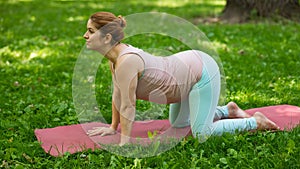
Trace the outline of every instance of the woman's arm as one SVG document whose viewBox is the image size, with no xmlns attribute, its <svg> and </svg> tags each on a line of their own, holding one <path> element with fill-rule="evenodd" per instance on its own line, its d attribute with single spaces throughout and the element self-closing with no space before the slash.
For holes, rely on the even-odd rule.
<svg viewBox="0 0 300 169">
<path fill-rule="evenodd" d="M 120 108 L 120 91 L 117 86 L 115 82 L 114 72 L 113 67 L 111 62 L 110 65 L 112 76 L 113 86 L 112 103 L 112 122 L 110 127 L 115 130 L 117 130 L 118 126 L 120 122 L 120 112 L 119 114 Z"/>
<path fill-rule="evenodd" d="M 115 130 L 117 130 L 118 126 L 120 122 L 120 117 L 119 108 L 116 107 L 114 100 L 115 100 L 113 95 L 112 104 L 112 122 L 110 127 Z"/>
<path fill-rule="evenodd" d="M 116 66 L 115 73 L 115 82 L 120 91 L 120 98 L 121 102 L 120 107 L 120 114 L 121 136 L 121 140 L 120 145 L 122 145 L 128 143 L 130 139 L 132 127 L 133 122 L 134 122 L 136 106 L 136 91 L 138 80 L 138 72 L 142 70 L 144 65 L 143 61 L 138 56 L 134 55 L 127 55 L 120 58 L 119 62 Z"/>
<path fill-rule="evenodd" d="M 104 127 L 97 127 L 93 130 L 88 131 L 89 136 L 101 134 L 102 136 L 111 134 L 115 134 L 115 130 L 117 129 L 119 122 L 121 126 L 121 138 L 120 145 L 123 145 L 129 142 L 131 134 L 132 126 L 135 116 L 136 92 L 137 85 L 138 81 L 138 72 L 144 69 L 144 64 L 143 60 L 139 57 L 135 55 L 127 55 L 120 58 L 118 63 L 115 67 L 115 71 L 112 70 L 113 74 L 114 89 L 112 103 L 112 122 L 110 128 Z"/>
<path fill-rule="evenodd" d="M 135 117 L 136 107 L 135 101 L 136 103 L 136 92 L 135 94 L 137 83 L 137 79 L 138 78 L 134 77 L 133 78 L 130 85 L 129 83 L 129 90 L 122 92 L 121 97 L 121 112 L 120 116 L 121 132 L 121 138 L 120 145 L 123 145 L 129 142 L 131 135 L 132 125 L 134 121 Z"/>
<path fill-rule="evenodd" d="M 112 100 L 112 120 L 111 124 L 109 128 L 105 127 L 94 127 L 93 130 L 88 130 L 87 134 L 90 136 L 100 135 L 103 136 L 108 135 L 115 134 L 117 129 L 120 122 L 120 112 L 119 114 L 120 106 L 120 92 L 118 88 L 116 85 L 113 71 L 114 72 L 112 68 L 112 63 L 110 63 L 110 66 L 112 74 L 112 80 L 114 85 L 113 89 Z"/>
</svg>

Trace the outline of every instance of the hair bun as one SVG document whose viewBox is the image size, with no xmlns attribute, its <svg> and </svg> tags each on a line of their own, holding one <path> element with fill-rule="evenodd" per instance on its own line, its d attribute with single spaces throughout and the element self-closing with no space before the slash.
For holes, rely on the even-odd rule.
<svg viewBox="0 0 300 169">
<path fill-rule="evenodd" d="M 118 17 L 120 22 L 119 22 L 121 27 L 123 28 L 126 27 L 126 20 L 124 18 L 124 16 L 123 18 L 120 14 Z"/>
</svg>

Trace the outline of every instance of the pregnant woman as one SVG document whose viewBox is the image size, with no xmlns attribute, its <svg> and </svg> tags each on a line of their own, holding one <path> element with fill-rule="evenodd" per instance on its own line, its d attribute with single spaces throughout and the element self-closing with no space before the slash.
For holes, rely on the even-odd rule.
<svg viewBox="0 0 300 169">
<path fill-rule="evenodd" d="M 217 105 L 220 93 L 220 73 L 219 68 L 215 61 L 207 54 L 201 51 L 193 50 L 183 51 L 170 56 L 164 57 L 154 56 L 128 44 L 120 43 L 124 38 L 124 34 L 123 30 L 126 25 L 125 19 L 121 16 L 117 17 L 113 14 L 109 12 L 98 12 L 90 16 L 87 25 L 87 31 L 84 35 L 88 49 L 97 51 L 110 61 L 110 66 L 113 79 L 112 112 L 112 122 L 110 127 L 97 127 L 87 133 L 89 136 L 100 135 L 105 136 L 115 134 L 119 123 L 121 127 L 121 139 L 119 145 L 123 145 L 129 142 L 136 109 L 136 100 L 140 99 L 163 104 L 170 104 L 169 119 L 172 127 L 183 127 L 190 126 L 192 131 L 193 136 L 198 138 L 202 142 L 211 135 L 220 135 L 225 132 L 233 133 L 237 131 L 262 130 L 274 130 L 279 129 L 277 125 L 266 117 L 261 112 L 256 112 L 252 117 L 242 110 L 232 101 L 225 106 L 219 107 Z"/>
</svg>

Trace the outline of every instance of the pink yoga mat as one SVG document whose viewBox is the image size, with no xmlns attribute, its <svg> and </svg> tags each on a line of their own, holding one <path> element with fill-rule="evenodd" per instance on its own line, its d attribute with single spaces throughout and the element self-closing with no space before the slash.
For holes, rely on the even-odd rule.
<svg viewBox="0 0 300 169">
<path fill-rule="evenodd" d="M 103 144 L 117 144 L 120 139 L 120 128 L 118 128 L 118 134 L 110 136 L 100 137 L 102 136 L 96 136 L 90 137 L 86 135 L 86 131 L 94 127 L 105 126 L 109 126 L 109 124 L 105 124 L 97 122 L 92 122 L 94 123 L 89 123 L 55 127 L 56 128 L 38 129 L 35 130 L 35 134 L 37 138 L 45 152 L 46 152 L 53 156 L 58 156 L 62 155 L 66 152 L 73 153 L 80 152 L 89 149 L 95 150 L 101 148 L 98 143 Z M 132 142 L 137 142 L 137 140 L 141 141 L 145 143 L 150 142 L 149 135 L 149 131 L 152 133 L 156 133 L 156 135 L 162 138 L 166 138 L 171 137 L 180 139 L 185 136 L 191 134 L 189 127 L 177 129 L 170 127 L 169 120 L 153 120 L 151 121 L 136 121 L 133 126 L 132 137 Z M 249 114 L 253 114 L 258 111 L 262 112 L 265 115 L 279 126 L 281 130 L 290 130 L 300 124 L 300 108 L 296 106 L 286 105 L 279 105 L 277 106 L 271 106 L 246 110 Z"/>
</svg>

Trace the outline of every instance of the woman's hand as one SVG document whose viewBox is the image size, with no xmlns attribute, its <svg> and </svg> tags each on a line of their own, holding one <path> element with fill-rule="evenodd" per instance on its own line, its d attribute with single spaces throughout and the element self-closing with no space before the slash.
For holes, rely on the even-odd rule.
<svg viewBox="0 0 300 169">
<path fill-rule="evenodd" d="M 100 135 L 103 136 L 116 134 L 116 130 L 112 129 L 114 128 L 108 127 L 93 127 L 93 129 L 92 130 L 88 130 L 87 135 L 90 136 Z"/>
</svg>

